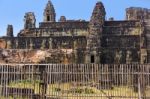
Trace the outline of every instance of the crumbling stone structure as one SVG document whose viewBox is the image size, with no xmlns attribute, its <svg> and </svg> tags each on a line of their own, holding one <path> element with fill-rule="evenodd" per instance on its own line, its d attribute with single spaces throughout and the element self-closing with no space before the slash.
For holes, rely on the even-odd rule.
<svg viewBox="0 0 150 99">
<path fill-rule="evenodd" d="M 127 12 L 126 17 L 127 20 L 139 20 L 140 19 L 141 20 L 146 19 L 150 19 L 150 10 L 145 8 L 135 7 L 129 7 L 131 8 L 127 8 L 126 11 Z"/>
<path fill-rule="evenodd" d="M 26 29 L 35 28 L 36 26 L 36 21 L 35 16 L 33 12 L 29 12 L 25 14 L 24 19 L 24 29 Z"/>
<path fill-rule="evenodd" d="M 8 25 L 7 30 L 7 37 L 13 37 L 14 36 L 13 33 L 13 26 L 12 25 Z"/>
<path fill-rule="evenodd" d="M 92 13 L 90 21 L 80 20 L 68 20 L 65 16 L 61 16 L 58 22 L 56 20 L 56 13 L 53 5 L 51 1 L 49 0 L 44 10 L 43 18 L 44 18 L 43 22 L 39 22 L 39 27 L 36 27 L 36 20 L 35 16 L 33 12 L 29 12 L 25 14 L 24 21 L 24 28 L 18 33 L 17 37 L 13 37 L 13 28 L 9 24 L 7 31 L 7 36 L 0 38 L 0 62 L 3 63 L 59 63 L 63 64 L 82 63 L 92 63 L 113 64 L 128 64 L 139 63 L 141 64 L 150 63 L 150 10 L 148 9 L 131 7 L 126 9 L 126 20 L 117 21 L 112 18 L 108 20 L 106 18 L 106 13 L 105 8 L 102 2 L 97 2 Z"/>
<path fill-rule="evenodd" d="M 56 15 L 54 7 L 51 1 L 49 0 L 44 11 L 44 22 L 55 22 L 56 20 Z"/>
</svg>

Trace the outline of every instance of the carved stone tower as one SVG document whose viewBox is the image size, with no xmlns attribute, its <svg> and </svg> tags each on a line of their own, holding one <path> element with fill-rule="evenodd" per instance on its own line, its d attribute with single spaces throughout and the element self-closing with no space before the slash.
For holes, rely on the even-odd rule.
<svg viewBox="0 0 150 99">
<path fill-rule="evenodd" d="M 92 14 L 91 19 L 89 25 L 89 36 L 87 36 L 87 45 L 86 58 L 85 62 L 88 63 L 100 63 L 100 59 L 101 45 L 101 39 L 103 30 L 103 26 L 105 21 L 105 16 L 106 14 L 104 6 L 102 2 L 97 2 Z"/>
<path fill-rule="evenodd" d="M 49 0 L 44 11 L 44 22 L 55 22 L 56 18 L 56 15 L 54 7 L 51 1 Z"/>
<path fill-rule="evenodd" d="M 61 16 L 59 22 L 66 22 L 66 17 L 65 16 Z"/>
<path fill-rule="evenodd" d="M 35 16 L 33 12 L 29 12 L 25 14 L 24 19 L 24 29 L 35 28 L 36 26 L 36 20 Z"/>
<path fill-rule="evenodd" d="M 14 36 L 13 33 L 13 26 L 12 25 L 8 25 L 7 28 L 7 37 L 13 37 Z"/>
</svg>

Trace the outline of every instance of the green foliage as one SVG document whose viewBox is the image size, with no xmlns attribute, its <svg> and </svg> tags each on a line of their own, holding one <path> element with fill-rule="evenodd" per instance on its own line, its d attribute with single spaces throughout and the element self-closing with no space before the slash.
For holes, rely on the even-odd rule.
<svg viewBox="0 0 150 99">
<path fill-rule="evenodd" d="M 76 93 L 80 94 L 83 93 L 84 90 L 80 88 L 76 88 L 75 90 L 75 94 Z"/>
<path fill-rule="evenodd" d="M 88 88 L 81 88 L 80 87 L 72 89 L 71 93 L 72 91 L 72 93 L 81 94 L 92 94 L 96 93 L 92 90 L 94 89 Z"/>
<path fill-rule="evenodd" d="M 91 89 L 85 88 L 85 94 L 93 94 L 96 93 L 92 90 L 94 89 Z"/>
<path fill-rule="evenodd" d="M 61 88 L 54 88 L 54 91 L 59 92 L 61 91 Z"/>
</svg>

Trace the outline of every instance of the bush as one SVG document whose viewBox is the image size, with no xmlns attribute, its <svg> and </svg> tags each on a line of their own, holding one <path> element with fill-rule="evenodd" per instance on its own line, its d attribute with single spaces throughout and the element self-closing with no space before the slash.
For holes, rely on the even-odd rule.
<svg viewBox="0 0 150 99">
<path fill-rule="evenodd" d="M 80 88 L 76 88 L 75 91 L 75 93 L 81 94 L 84 90 Z"/>
<path fill-rule="evenodd" d="M 74 88 L 74 90 L 73 88 L 71 92 L 73 93 L 82 94 L 82 93 L 85 94 L 92 94 L 96 93 L 92 90 L 94 89 L 86 88 Z"/>
<path fill-rule="evenodd" d="M 94 91 L 91 89 L 85 88 L 85 94 L 94 94 Z"/>
<path fill-rule="evenodd" d="M 61 88 L 54 88 L 54 91 L 59 92 L 61 91 Z"/>
</svg>

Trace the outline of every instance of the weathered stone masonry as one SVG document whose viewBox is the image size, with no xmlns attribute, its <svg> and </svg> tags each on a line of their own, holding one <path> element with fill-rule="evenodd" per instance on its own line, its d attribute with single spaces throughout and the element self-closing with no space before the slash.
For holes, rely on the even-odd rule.
<svg viewBox="0 0 150 99">
<path fill-rule="evenodd" d="M 108 21 L 106 18 L 106 13 L 105 8 L 102 2 L 97 2 L 92 13 L 90 21 L 80 20 L 68 20 L 65 16 L 61 16 L 58 22 L 56 20 L 56 14 L 54 6 L 50 0 L 49 0 L 44 10 L 43 16 L 43 22 L 39 22 L 39 27 L 36 27 L 36 20 L 35 16 L 33 12 L 26 12 L 24 19 L 24 28 L 18 33 L 17 37 L 14 37 L 13 32 L 13 26 L 8 24 L 7 33 L 6 37 L 0 37 L 0 62 L 3 63 L 60 63 L 64 64 L 79 63 L 92 63 L 113 64 L 122 64 L 139 63 L 143 64 L 146 63 L 150 63 L 150 9 L 131 7 L 126 9 L 126 20 L 116 21 L 111 17 Z"/>
</svg>

